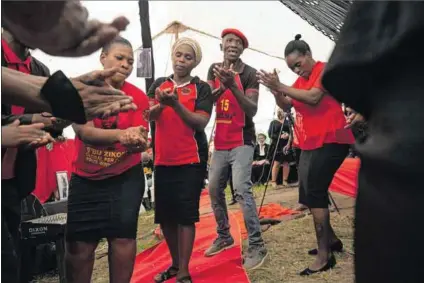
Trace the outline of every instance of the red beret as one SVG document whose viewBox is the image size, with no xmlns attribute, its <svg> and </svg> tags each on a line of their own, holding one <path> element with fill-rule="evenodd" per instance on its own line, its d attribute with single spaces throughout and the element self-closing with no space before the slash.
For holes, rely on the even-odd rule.
<svg viewBox="0 0 424 283">
<path fill-rule="evenodd" d="M 248 48 L 249 44 L 249 43 L 245 35 L 240 31 L 236 29 L 230 28 L 228 28 L 223 30 L 221 35 L 222 39 L 225 35 L 229 34 L 233 34 L 240 38 L 242 40 L 244 48 Z"/>
</svg>

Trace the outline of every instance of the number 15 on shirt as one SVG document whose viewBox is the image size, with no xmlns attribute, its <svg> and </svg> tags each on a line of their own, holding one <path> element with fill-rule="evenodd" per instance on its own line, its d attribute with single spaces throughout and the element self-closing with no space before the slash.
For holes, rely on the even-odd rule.
<svg viewBox="0 0 424 283">
<path fill-rule="evenodd" d="M 228 112 L 230 104 L 229 99 L 224 99 L 220 101 L 221 109 L 221 110 L 226 112 L 227 110 Z"/>
</svg>

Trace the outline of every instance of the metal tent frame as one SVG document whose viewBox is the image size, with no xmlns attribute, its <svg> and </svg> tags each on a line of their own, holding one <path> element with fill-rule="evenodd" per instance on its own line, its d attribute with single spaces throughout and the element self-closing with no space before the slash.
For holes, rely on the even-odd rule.
<svg viewBox="0 0 424 283">
<path fill-rule="evenodd" d="M 331 0 L 320 1 L 318 0 L 283 0 L 278 2 L 280 2 L 307 22 L 333 41 L 336 41 L 344 22 L 347 13 L 350 8 L 353 1 Z"/>
</svg>

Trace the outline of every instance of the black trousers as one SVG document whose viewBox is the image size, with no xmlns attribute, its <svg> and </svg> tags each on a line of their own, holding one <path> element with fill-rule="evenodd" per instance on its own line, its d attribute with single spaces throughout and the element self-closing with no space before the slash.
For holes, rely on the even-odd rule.
<svg viewBox="0 0 424 283">
<path fill-rule="evenodd" d="M 19 261 L 20 263 L 20 236 L 19 229 L 21 218 L 21 212 L 20 199 L 14 179 L 10 180 L 2 180 L 1 196 L 1 226 L 2 224 L 1 233 L 2 240 L 1 253 L 1 278 L 3 282 L 11 282 L 9 283 L 19 282 L 20 266 Z"/>
</svg>

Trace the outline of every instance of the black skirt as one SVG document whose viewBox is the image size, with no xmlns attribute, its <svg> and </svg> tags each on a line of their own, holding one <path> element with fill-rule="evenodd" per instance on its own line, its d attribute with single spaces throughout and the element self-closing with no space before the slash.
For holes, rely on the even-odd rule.
<svg viewBox="0 0 424 283">
<path fill-rule="evenodd" d="M 137 165 L 119 175 L 102 180 L 91 180 L 72 174 L 70 185 L 70 192 L 68 200 L 68 211 L 66 235 L 66 241 L 73 241 L 96 242 L 103 238 L 124 238 L 135 239 L 136 235 L 139 211 L 145 187 L 145 182 L 143 169 L 141 165 Z"/>
<path fill-rule="evenodd" d="M 302 150 L 301 152 L 299 166 L 299 182 L 300 190 L 304 190 L 306 199 L 300 199 L 301 203 L 306 205 L 310 208 L 328 208 L 329 203 L 328 190 L 335 174 L 347 156 L 349 151 L 350 145 L 346 144 L 324 144 L 321 148 L 310 150 Z"/>
<path fill-rule="evenodd" d="M 184 225 L 189 225 L 199 221 L 199 207 L 200 195 L 204 185 L 204 180 L 206 172 L 206 163 L 194 164 L 176 166 L 155 166 L 155 172 L 154 176 L 155 180 L 155 223 L 159 224 L 170 223 Z"/>
</svg>

